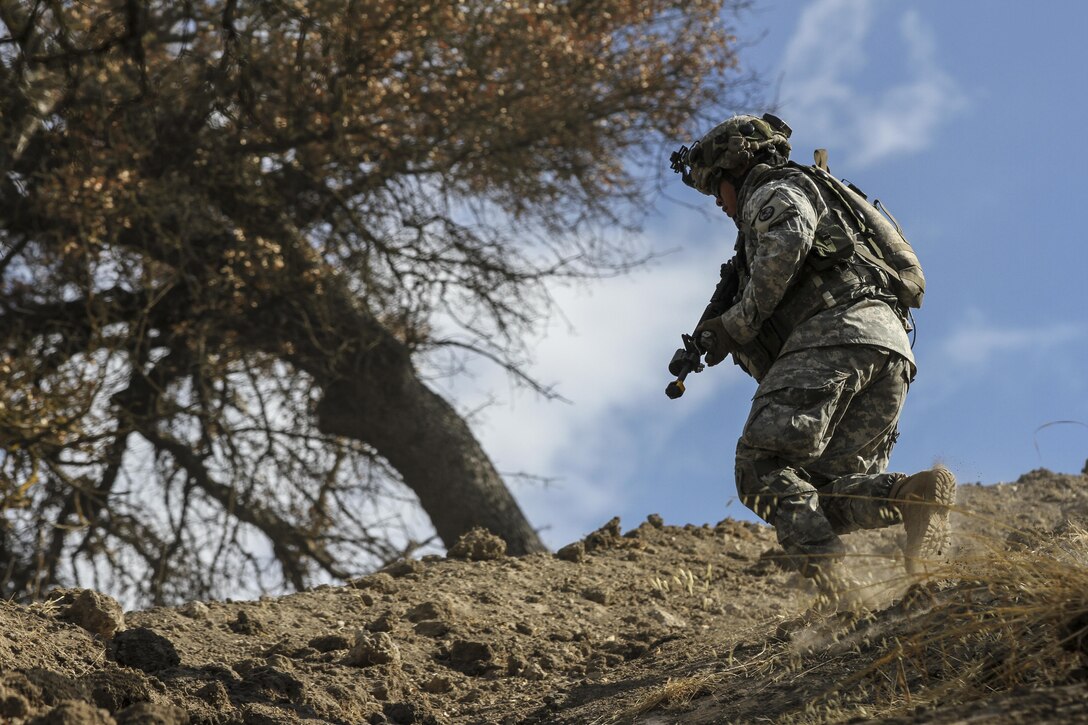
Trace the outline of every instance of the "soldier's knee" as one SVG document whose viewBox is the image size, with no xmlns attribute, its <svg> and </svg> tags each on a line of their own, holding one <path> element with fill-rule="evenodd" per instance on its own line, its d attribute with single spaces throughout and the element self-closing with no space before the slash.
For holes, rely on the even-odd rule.
<svg viewBox="0 0 1088 725">
<path fill-rule="evenodd" d="M 742 503 L 767 523 L 774 525 L 780 498 L 814 493 L 815 489 L 784 461 L 776 458 L 752 459 L 738 457 L 736 461 L 735 473 L 738 495 Z"/>
<path fill-rule="evenodd" d="M 737 458 L 735 465 L 735 479 L 738 493 L 743 499 L 744 497 L 758 492 L 762 485 L 759 474 L 756 468 L 755 461 L 748 460 L 744 460 Z"/>
<path fill-rule="evenodd" d="M 775 501 L 770 497 L 762 480 L 762 476 L 756 461 L 737 459 L 735 469 L 735 477 L 738 495 L 741 502 L 758 516 L 768 523 L 773 523 L 774 505 Z"/>
</svg>

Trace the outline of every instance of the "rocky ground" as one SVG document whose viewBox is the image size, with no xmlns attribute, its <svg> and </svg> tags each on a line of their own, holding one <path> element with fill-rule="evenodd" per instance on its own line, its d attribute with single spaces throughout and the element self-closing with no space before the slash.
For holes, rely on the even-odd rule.
<svg viewBox="0 0 1088 725">
<path fill-rule="evenodd" d="M 86 590 L 57 591 L 45 604 L 0 603 L 0 721 L 19 723 L 493 723 L 946 722 L 1069 722 L 1088 718 L 1086 668 L 1088 649 L 1088 477 L 1035 471 L 1010 484 L 961 486 L 956 526 L 957 560 L 915 581 L 902 574 L 898 535 L 892 531 L 853 535 L 851 563 L 864 588 L 868 611 L 836 613 L 820 606 L 809 583 L 782 565 L 772 532 L 763 526 L 727 520 L 714 525 L 667 525 L 655 516 L 625 531 L 617 519 L 553 555 L 505 558 L 497 541 L 482 533 L 469 537 L 446 558 L 404 561 L 348 585 L 247 602 L 201 602 L 123 614 L 110 599 Z"/>
</svg>

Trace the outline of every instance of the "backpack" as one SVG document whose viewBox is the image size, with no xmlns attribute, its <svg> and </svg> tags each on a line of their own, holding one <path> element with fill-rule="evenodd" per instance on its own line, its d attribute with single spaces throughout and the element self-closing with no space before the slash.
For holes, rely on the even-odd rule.
<svg viewBox="0 0 1088 725">
<path fill-rule="evenodd" d="M 816 165 L 804 166 L 791 161 L 786 166 L 802 172 L 837 198 L 852 218 L 858 237 L 852 249 L 861 259 L 885 272 L 889 278 L 891 290 L 905 308 L 920 308 L 925 290 L 925 281 L 919 259 L 894 218 L 877 199 L 872 204 L 860 189 L 831 175 L 826 166 L 826 151 L 822 149 L 816 151 Z"/>
</svg>

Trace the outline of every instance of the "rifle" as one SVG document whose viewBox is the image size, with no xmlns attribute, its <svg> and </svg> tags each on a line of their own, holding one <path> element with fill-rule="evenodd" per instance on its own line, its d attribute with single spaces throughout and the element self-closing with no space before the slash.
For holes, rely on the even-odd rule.
<svg viewBox="0 0 1088 725">
<path fill-rule="evenodd" d="M 705 366 L 701 359 L 706 346 L 701 347 L 692 335 L 682 334 L 683 347 L 676 350 L 668 366 L 669 372 L 677 378 L 666 386 L 666 395 L 671 399 L 677 399 L 685 393 L 685 379 L 691 372 L 698 373 L 704 370 Z M 711 298 L 700 319 L 700 323 L 715 316 L 719 316 L 732 306 L 739 290 L 739 278 L 736 268 L 735 261 L 731 259 L 720 267 L 720 279 Z M 713 334 L 705 331 L 703 335 Z"/>
</svg>

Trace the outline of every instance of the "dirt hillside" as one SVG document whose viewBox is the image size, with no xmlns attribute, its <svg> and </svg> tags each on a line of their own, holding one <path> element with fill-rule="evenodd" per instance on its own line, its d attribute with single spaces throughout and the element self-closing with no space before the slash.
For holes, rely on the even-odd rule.
<svg viewBox="0 0 1088 725">
<path fill-rule="evenodd" d="M 946 722 L 1071 722 L 1088 717 L 1088 477 L 1039 470 L 1008 484 L 960 486 L 955 559 L 916 581 L 903 576 L 896 531 L 852 535 L 852 562 L 868 608 L 840 613 L 821 605 L 807 581 L 782 566 L 771 530 L 731 519 L 712 525 L 668 525 L 655 515 L 627 530 L 616 520 L 553 555 L 505 558 L 498 541 L 483 533 L 466 538 L 448 557 L 405 561 L 350 584 L 258 601 L 191 602 L 179 607 L 122 613 L 112 600 L 85 590 L 62 590 L 40 605 L 0 604 L 0 721 L 18 723 L 493 723 Z"/>
</svg>

